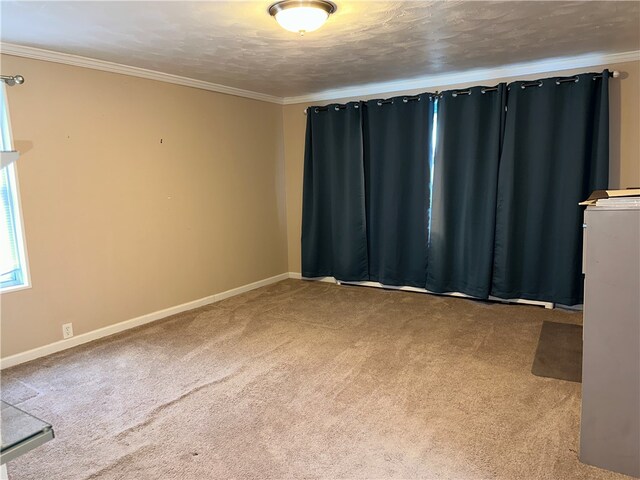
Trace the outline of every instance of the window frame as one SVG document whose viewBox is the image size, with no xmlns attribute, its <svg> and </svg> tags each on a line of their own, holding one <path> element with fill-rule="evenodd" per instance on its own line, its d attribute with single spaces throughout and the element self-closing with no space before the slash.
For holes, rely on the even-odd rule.
<svg viewBox="0 0 640 480">
<path fill-rule="evenodd" d="M 18 172 L 16 166 L 16 162 L 13 163 L 3 168 L 7 170 L 9 197 L 9 202 L 11 206 L 19 267 L 18 278 L 3 281 L 0 281 L 0 294 L 4 294 L 17 291 L 31 288 L 31 281 L 26 240 L 25 234 L 19 183 Z M 6 83 L 2 82 L 1 103 L 4 108 L 0 113 L 3 118 L 0 119 L 0 130 L 2 151 L 13 151 L 13 146 L 11 124 L 6 87 Z"/>
</svg>

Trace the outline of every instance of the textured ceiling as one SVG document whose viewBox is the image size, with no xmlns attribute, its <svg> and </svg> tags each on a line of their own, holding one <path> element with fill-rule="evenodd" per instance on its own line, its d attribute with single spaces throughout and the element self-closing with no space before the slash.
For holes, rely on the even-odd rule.
<svg viewBox="0 0 640 480">
<path fill-rule="evenodd" d="M 640 2 L 593 1 L 493 2 L 467 1 L 358 1 L 336 0 L 338 10 L 321 30 L 302 36 L 283 30 L 267 13 L 270 1 L 184 2 L 31 2 L 2 0 L 1 41 L 79 55 L 173 74 L 282 97 L 294 96 L 348 86 L 544 59 L 591 53 L 611 53 L 640 50 Z"/>
</svg>

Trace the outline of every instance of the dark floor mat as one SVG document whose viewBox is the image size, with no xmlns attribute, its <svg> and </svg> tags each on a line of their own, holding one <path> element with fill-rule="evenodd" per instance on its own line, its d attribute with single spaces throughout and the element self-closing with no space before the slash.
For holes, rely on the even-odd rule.
<svg viewBox="0 0 640 480">
<path fill-rule="evenodd" d="M 535 356 L 531 371 L 534 375 L 576 382 L 581 382 L 582 372 L 582 325 L 568 324 L 544 321 L 541 331 Z"/>
</svg>

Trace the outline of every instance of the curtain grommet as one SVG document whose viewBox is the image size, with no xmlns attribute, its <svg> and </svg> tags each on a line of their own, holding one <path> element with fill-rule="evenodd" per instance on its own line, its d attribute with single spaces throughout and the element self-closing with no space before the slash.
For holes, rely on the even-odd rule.
<svg viewBox="0 0 640 480">
<path fill-rule="evenodd" d="M 577 83 L 579 80 L 579 76 L 576 75 L 570 78 L 568 77 L 562 78 L 557 78 L 555 82 L 557 84 L 555 85 L 560 85 L 562 83 Z"/>
<path fill-rule="evenodd" d="M 378 106 L 382 106 L 382 101 L 380 100 L 378 100 L 377 103 Z"/>
<path fill-rule="evenodd" d="M 335 111 L 339 111 L 340 110 L 339 106 L 335 105 L 337 106 L 334 107 Z"/>
<path fill-rule="evenodd" d="M 408 101 L 407 97 L 403 97 L 403 103 L 408 103 Z"/>
<path fill-rule="evenodd" d="M 529 82 L 531 83 L 524 82 L 520 85 L 523 90 L 527 88 L 527 87 L 534 86 L 541 87 L 543 86 L 543 82 L 544 81 L 540 80 L 536 82 Z"/>
<path fill-rule="evenodd" d="M 319 113 L 319 109 L 317 107 L 314 109 L 314 113 Z"/>
</svg>

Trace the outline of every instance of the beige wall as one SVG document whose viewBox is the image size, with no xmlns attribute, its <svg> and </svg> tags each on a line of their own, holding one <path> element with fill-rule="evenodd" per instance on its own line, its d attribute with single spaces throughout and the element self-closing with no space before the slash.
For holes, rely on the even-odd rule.
<svg viewBox="0 0 640 480">
<path fill-rule="evenodd" d="M 559 71 L 541 75 L 524 76 L 508 79 L 503 78 L 482 82 L 483 85 L 493 85 L 502 81 L 533 79 L 557 75 L 570 75 L 583 72 L 600 71 L 605 68 L 622 72 L 621 78 L 610 80 L 610 188 L 623 188 L 640 185 L 640 62 L 628 62 L 584 69 Z M 285 105 L 283 114 L 286 182 L 288 245 L 288 258 L 289 272 L 301 272 L 300 251 L 304 142 L 306 119 L 303 111 L 309 104 Z M 400 92 L 387 95 L 365 96 L 354 98 L 346 98 L 314 103 L 314 105 L 360 99 L 381 98 L 427 91 L 439 91 L 475 85 L 479 82 L 474 82 L 469 84 L 463 84 Z"/>
<path fill-rule="evenodd" d="M 17 163 L 32 284 L 32 288 L 4 294 L 1 299 L 1 345 L 3 357 L 63 339 L 60 325 L 72 321 L 76 335 L 273 276 L 287 271 L 287 254 L 282 143 L 282 106 L 273 104 L 143 79 L 3 55 L 1 69 L 3 74 L 23 74 L 26 84 L 7 89 L 15 147 L 25 153 Z"/>
</svg>

